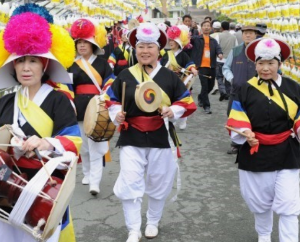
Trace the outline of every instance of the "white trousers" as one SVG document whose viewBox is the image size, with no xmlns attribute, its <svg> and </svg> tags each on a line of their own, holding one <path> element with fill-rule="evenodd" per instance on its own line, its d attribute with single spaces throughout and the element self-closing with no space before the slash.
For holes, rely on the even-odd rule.
<svg viewBox="0 0 300 242">
<path fill-rule="evenodd" d="M 126 226 L 130 232 L 130 230 L 140 231 L 141 223 L 141 208 L 142 198 L 145 192 L 149 198 L 147 216 L 147 224 L 153 224 L 157 225 L 162 216 L 164 205 L 167 197 L 171 192 L 177 167 L 171 148 L 160 149 L 158 148 L 141 148 L 130 146 L 125 146 L 120 148 L 120 163 L 121 169 L 118 178 L 114 187 L 114 192 L 117 197 L 122 200 Z"/>
<path fill-rule="evenodd" d="M 291 169 L 289 170 L 285 170 L 270 172 L 252 172 L 241 170 L 239 170 L 240 187 L 242 196 L 243 197 L 251 212 L 254 213 L 255 221 L 255 228 L 258 234 L 262 236 L 267 236 L 272 233 L 273 221 L 273 211 L 279 215 L 279 236 L 280 242 L 298 242 L 298 216 L 300 212 L 299 183 L 299 169 Z"/>
<path fill-rule="evenodd" d="M 81 157 L 82 161 L 82 169 L 84 176 L 88 178 L 89 180 L 90 186 L 100 186 L 101 178 L 102 178 L 103 166 L 103 156 L 108 152 L 109 146 L 107 141 L 105 142 L 95 142 L 92 140 L 86 137 L 86 136 L 83 129 L 83 122 L 78 122 L 80 128 L 82 140 L 82 144 L 80 152 Z"/>
</svg>

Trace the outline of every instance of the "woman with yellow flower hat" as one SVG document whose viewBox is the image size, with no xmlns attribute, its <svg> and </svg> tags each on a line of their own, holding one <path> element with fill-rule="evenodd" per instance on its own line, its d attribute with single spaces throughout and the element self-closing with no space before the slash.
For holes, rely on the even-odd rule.
<svg viewBox="0 0 300 242">
<path fill-rule="evenodd" d="M 178 76 L 187 75 L 187 73 L 192 73 L 195 77 L 198 73 L 198 72 L 194 63 L 190 58 L 187 53 L 182 50 L 190 42 L 189 35 L 189 28 L 185 25 L 178 25 L 168 28 L 167 33 L 169 46 L 170 48 L 160 61 L 161 65 L 166 67 L 175 72 Z M 186 124 L 187 118 L 183 118 L 178 120 L 180 130 L 184 130 L 186 128 Z"/>
<path fill-rule="evenodd" d="M 91 139 L 86 137 L 83 126 L 84 115 L 89 101 L 96 95 L 103 94 L 111 84 L 114 78 L 111 68 L 105 59 L 99 56 L 101 52 L 101 47 L 107 45 L 106 32 L 103 26 L 95 26 L 89 19 L 78 19 L 73 24 L 71 28 L 71 35 L 74 39 L 77 52 L 77 57 L 69 70 L 73 75 L 73 83 L 75 95 L 74 101 L 77 112 L 77 118 L 81 131 L 83 142 L 81 150 L 82 168 L 84 176 L 82 180 L 82 184 L 89 185 L 89 190 L 92 195 L 97 195 L 100 191 L 100 184 L 102 176 L 103 164 L 105 161 L 105 154 L 109 152 L 109 146 L 108 141 L 100 142 L 95 142 Z"/>
<path fill-rule="evenodd" d="M 0 66 L 0 87 L 3 88 L 15 85 L 19 83 L 20 87 L 17 93 L 8 94 L 0 99 L 0 126 L 7 124 L 11 125 L 14 136 L 12 141 L 20 145 L 8 151 L 14 160 L 14 169 L 24 173 L 30 181 L 42 168 L 42 163 L 34 156 L 28 154 L 33 151 L 39 157 L 39 151 L 47 152 L 49 156 L 55 155 L 60 156 L 68 151 L 78 155 L 81 144 L 80 132 L 74 110 L 67 96 L 55 90 L 52 85 L 59 82 L 72 83 L 65 68 L 70 66 L 75 55 L 75 48 L 67 31 L 60 27 L 53 25 L 53 19 L 46 9 L 34 4 L 17 7 L 0 37 L 1 55 Z M 10 224 L 0 220 L 1 241 L 20 242 L 35 242 L 37 237 L 24 231 L 19 224 L 22 219 L 19 209 L 16 213 L 15 203 L 9 217 Z M 55 242 L 59 241 L 70 242 L 75 241 L 75 235 L 68 209 L 65 215 L 61 214 L 62 222 L 57 228 L 53 228 L 53 234 L 47 241 Z M 60 179 L 64 179 L 65 173 L 57 167 L 50 176 Z M 27 202 L 22 208 L 26 207 Z"/>
</svg>

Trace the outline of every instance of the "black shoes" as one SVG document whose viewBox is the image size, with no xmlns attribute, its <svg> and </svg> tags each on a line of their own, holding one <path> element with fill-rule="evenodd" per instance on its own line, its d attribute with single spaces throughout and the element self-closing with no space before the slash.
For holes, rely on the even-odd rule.
<svg viewBox="0 0 300 242">
<path fill-rule="evenodd" d="M 198 102 L 198 106 L 201 107 L 203 107 L 203 103 L 199 100 Z"/>
<path fill-rule="evenodd" d="M 218 93 L 216 92 L 220 91 L 218 89 L 214 89 L 211 93 L 211 95 L 214 95 Z"/>
<path fill-rule="evenodd" d="M 227 154 L 237 154 L 238 152 L 238 148 L 237 148 L 233 146 L 231 146 L 229 150 L 228 149 Z"/>
<path fill-rule="evenodd" d="M 204 112 L 207 114 L 211 114 L 212 113 L 210 109 L 210 107 L 206 107 L 205 109 L 204 107 Z"/>
<path fill-rule="evenodd" d="M 228 100 L 229 99 L 229 95 L 225 93 L 221 93 L 220 98 L 219 96 L 219 101 Z"/>
<path fill-rule="evenodd" d="M 220 98 L 219 96 L 219 101 L 223 101 L 225 99 L 226 95 L 225 93 L 221 93 Z"/>
</svg>

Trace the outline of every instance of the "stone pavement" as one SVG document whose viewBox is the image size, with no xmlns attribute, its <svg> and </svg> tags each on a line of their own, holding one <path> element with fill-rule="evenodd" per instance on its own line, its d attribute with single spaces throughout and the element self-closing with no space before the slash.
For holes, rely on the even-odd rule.
<svg viewBox="0 0 300 242">
<path fill-rule="evenodd" d="M 181 148 L 182 157 L 180 164 L 182 188 L 176 202 L 167 204 L 160 225 L 160 232 L 158 237 L 149 241 L 155 242 L 257 242 L 257 237 L 254 227 L 254 220 L 244 203 L 239 192 L 238 173 L 235 162 L 235 155 L 226 155 L 230 143 L 228 134 L 225 129 L 227 101 L 219 102 L 218 95 L 210 95 L 212 114 L 207 116 L 200 107 L 188 120 L 188 125 L 186 130 L 178 132 L 183 144 Z M 113 195 L 113 186 L 119 172 L 118 148 L 114 148 L 118 134 L 116 133 L 111 142 L 111 147 L 113 162 L 107 164 L 104 170 L 100 195 L 93 197 L 88 193 L 88 186 L 81 185 L 82 174 L 80 164 L 78 168 L 76 190 L 71 203 L 71 209 L 78 242 L 125 242 L 127 238 L 127 232 L 124 223 L 123 213 L 120 201 Z M 200 88 L 198 78 L 194 85 L 193 96 L 195 101 Z M 144 198 L 142 216 L 143 216 L 142 233 L 145 228 L 146 198 Z M 274 225 L 273 242 L 278 242 L 277 217 Z M 140 242 L 148 241 L 144 236 Z M 174 188 L 172 195 L 177 192 Z"/>
</svg>

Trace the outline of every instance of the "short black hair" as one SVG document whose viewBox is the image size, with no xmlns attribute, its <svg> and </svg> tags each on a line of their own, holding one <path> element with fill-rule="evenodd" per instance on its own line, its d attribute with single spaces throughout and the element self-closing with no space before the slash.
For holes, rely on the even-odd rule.
<svg viewBox="0 0 300 242">
<path fill-rule="evenodd" d="M 187 14 L 182 17 L 182 21 L 186 20 L 185 19 L 185 18 L 189 18 L 191 21 L 192 19 L 191 15 Z"/>
<path fill-rule="evenodd" d="M 210 16 L 206 16 L 204 19 L 204 21 L 207 19 L 209 19 L 209 21 L 212 21 L 212 18 Z"/>
<path fill-rule="evenodd" d="M 208 20 L 204 21 L 201 23 L 201 26 L 202 28 L 205 23 L 209 23 L 210 25 L 211 26 L 212 26 L 210 21 L 206 21 Z"/>
<path fill-rule="evenodd" d="M 222 21 L 221 24 L 222 29 L 225 30 L 229 30 L 229 25 L 230 25 L 228 21 Z"/>
<path fill-rule="evenodd" d="M 166 20 L 166 21 L 163 23 L 169 27 L 171 27 L 171 22 Z"/>
</svg>

